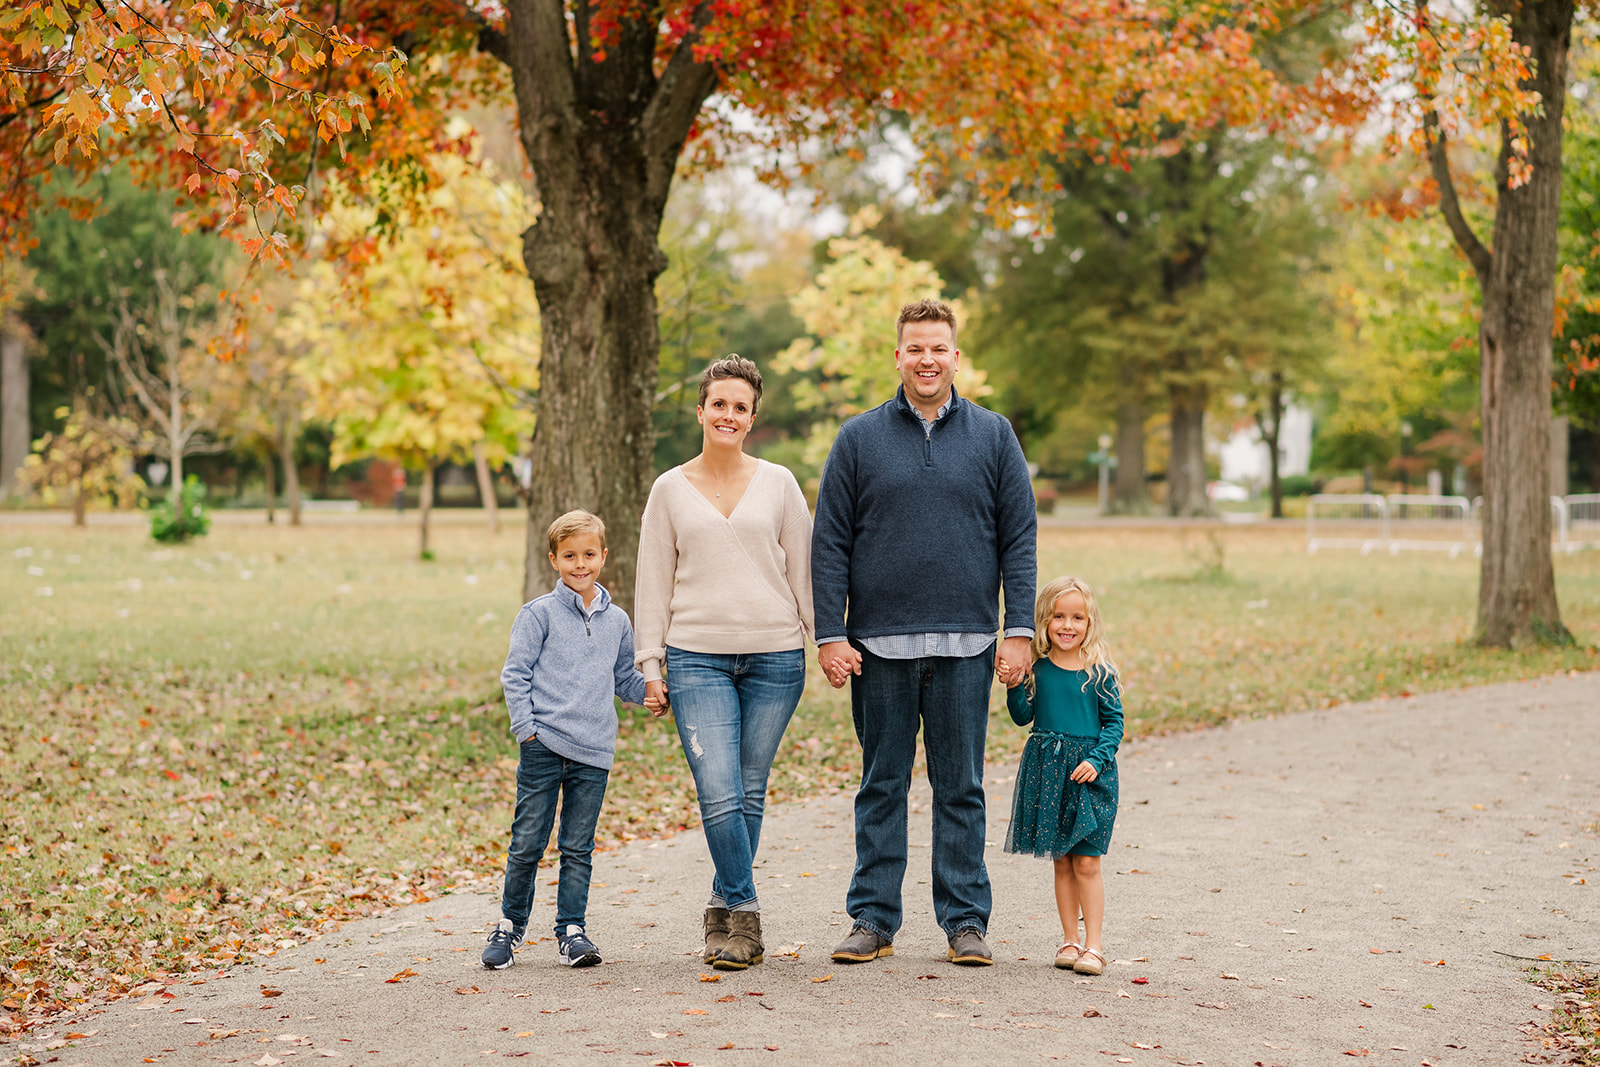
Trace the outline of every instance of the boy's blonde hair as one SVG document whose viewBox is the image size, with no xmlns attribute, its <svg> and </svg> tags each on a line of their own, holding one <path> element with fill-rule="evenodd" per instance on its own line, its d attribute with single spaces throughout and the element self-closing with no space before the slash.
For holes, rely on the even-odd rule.
<svg viewBox="0 0 1600 1067">
<path fill-rule="evenodd" d="M 602 549 L 607 548 L 604 522 L 597 516 L 579 508 L 568 512 L 557 518 L 549 527 L 547 533 L 550 554 L 555 555 L 562 541 L 581 533 L 594 533 L 599 537 Z"/>
<path fill-rule="evenodd" d="M 1061 596 L 1075 592 L 1083 598 L 1088 622 L 1087 631 L 1080 643 L 1087 677 L 1086 684 L 1104 679 L 1115 682 L 1120 672 L 1111 655 L 1104 635 L 1097 600 L 1091 586 L 1075 576 L 1061 576 L 1046 584 L 1037 594 L 1034 609 L 1035 633 L 1030 646 L 1031 656 L 1030 669 L 1026 682 L 1031 697 L 1036 685 L 1031 666 L 1049 655 L 1050 643 L 1048 627 L 1056 602 Z"/>
</svg>

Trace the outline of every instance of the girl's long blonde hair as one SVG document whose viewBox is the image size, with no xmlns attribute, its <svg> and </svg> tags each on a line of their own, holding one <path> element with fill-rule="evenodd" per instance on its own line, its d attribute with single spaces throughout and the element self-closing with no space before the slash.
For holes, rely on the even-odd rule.
<svg viewBox="0 0 1600 1067">
<path fill-rule="evenodd" d="M 1061 576 L 1046 584 L 1037 594 L 1034 609 L 1035 633 L 1030 646 L 1031 660 L 1026 682 L 1030 699 L 1035 693 L 1036 682 L 1033 667 L 1039 660 L 1048 656 L 1050 648 L 1048 625 L 1053 615 L 1056 602 L 1063 595 L 1076 592 L 1083 598 L 1088 622 L 1087 632 L 1080 643 L 1087 677 L 1085 685 L 1104 681 L 1114 683 L 1119 679 L 1120 672 L 1112 657 L 1104 633 L 1096 597 L 1091 587 L 1081 579 L 1071 576 Z"/>
</svg>

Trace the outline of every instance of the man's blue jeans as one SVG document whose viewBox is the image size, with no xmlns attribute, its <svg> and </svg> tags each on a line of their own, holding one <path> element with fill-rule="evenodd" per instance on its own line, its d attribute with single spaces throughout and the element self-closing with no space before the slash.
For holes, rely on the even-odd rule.
<svg viewBox="0 0 1600 1067">
<path fill-rule="evenodd" d="M 985 935 L 993 902 L 984 856 L 986 826 L 983 763 L 993 665 L 993 647 L 977 657 L 928 657 L 904 660 L 879 658 L 852 640 L 863 659 L 861 674 L 852 680 L 851 695 L 855 729 L 863 750 L 862 782 L 855 800 L 856 867 L 847 896 L 847 911 L 853 922 L 891 941 L 903 921 L 902 888 L 908 857 L 908 796 L 920 724 L 933 798 L 932 833 L 932 894 L 936 921 L 949 938 L 968 928 Z"/>
<path fill-rule="evenodd" d="M 609 776 L 608 770 L 567 759 L 548 749 L 536 737 L 521 744 L 517 783 L 517 795 L 502 898 L 502 914 L 520 929 L 526 926 L 534 899 L 537 868 L 549 841 L 559 802 L 561 815 L 558 842 L 561 858 L 554 929 L 562 934 L 570 923 L 584 927 L 591 876 L 595 830 Z"/>
<path fill-rule="evenodd" d="M 712 893 L 730 909 L 750 908 L 757 901 L 752 869 L 759 842 L 770 769 L 784 733 L 803 692 L 806 666 L 804 650 L 743 654 L 712 654 L 691 652 L 669 646 L 666 651 L 666 678 L 679 736 L 696 785 L 704 832 L 714 867 Z"/>
</svg>

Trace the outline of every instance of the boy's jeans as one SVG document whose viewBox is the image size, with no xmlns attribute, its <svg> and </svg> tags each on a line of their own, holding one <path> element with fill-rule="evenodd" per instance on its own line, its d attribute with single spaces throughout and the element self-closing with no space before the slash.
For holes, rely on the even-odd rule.
<svg viewBox="0 0 1600 1067">
<path fill-rule="evenodd" d="M 704 832 L 714 865 L 713 892 L 730 910 L 751 906 L 757 898 L 751 867 L 759 844 L 769 775 L 776 752 L 804 688 L 806 666 L 804 649 L 750 654 L 714 654 L 691 652 L 669 646 L 666 651 L 667 680 L 678 733 L 696 785 Z"/>
<path fill-rule="evenodd" d="M 920 725 L 932 794 L 932 894 L 936 921 L 949 938 L 968 928 L 985 935 L 993 901 L 984 856 L 986 827 L 983 765 L 994 647 L 975 657 L 928 657 L 904 660 L 879 658 L 852 640 L 863 659 L 861 675 L 851 680 L 852 711 L 857 735 L 863 747 L 863 779 L 855 800 L 856 866 L 847 896 L 847 911 L 854 922 L 891 941 L 902 923 L 902 885 L 908 861 L 908 797 Z"/>
<path fill-rule="evenodd" d="M 591 872 L 595 830 L 609 775 L 607 770 L 567 759 L 549 750 L 535 737 L 521 744 L 517 784 L 517 796 L 502 899 L 502 914 L 520 929 L 526 926 L 533 902 L 538 864 L 548 843 L 561 794 L 559 845 L 561 860 L 554 929 L 563 933 L 569 923 L 584 927 Z"/>
</svg>

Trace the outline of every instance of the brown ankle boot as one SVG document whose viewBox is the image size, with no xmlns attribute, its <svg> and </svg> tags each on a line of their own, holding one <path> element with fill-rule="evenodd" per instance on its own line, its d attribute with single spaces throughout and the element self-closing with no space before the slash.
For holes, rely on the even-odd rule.
<svg viewBox="0 0 1600 1067">
<path fill-rule="evenodd" d="M 759 911 L 732 911 L 728 913 L 729 925 L 729 934 L 726 947 L 721 951 L 713 962 L 713 968 L 720 970 L 741 970 L 762 962 L 764 954 Z"/>
<path fill-rule="evenodd" d="M 702 962 L 709 964 L 727 947 L 729 932 L 729 911 L 725 908 L 708 907 L 705 911 L 704 922 L 705 945 Z"/>
</svg>

